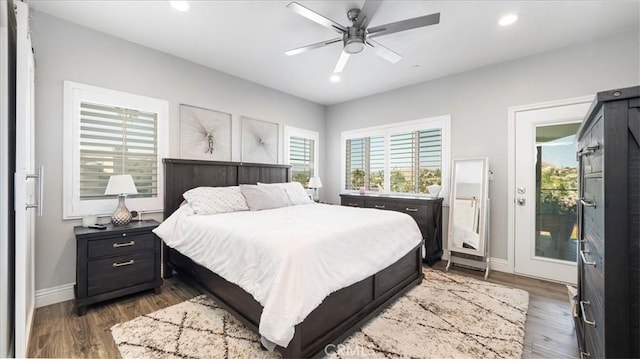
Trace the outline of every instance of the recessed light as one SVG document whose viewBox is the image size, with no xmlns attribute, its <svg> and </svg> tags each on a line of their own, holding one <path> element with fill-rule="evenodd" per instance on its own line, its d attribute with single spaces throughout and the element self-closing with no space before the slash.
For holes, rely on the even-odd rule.
<svg viewBox="0 0 640 359">
<path fill-rule="evenodd" d="M 188 11 L 190 7 L 188 2 L 186 1 L 170 1 L 170 5 L 175 9 L 182 12 Z"/>
<path fill-rule="evenodd" d="M 330 81 L 335 83 L 340 81 L 341 80 L 340 76 L 334 74 L 330 77 Z"/>
<path fill-rule="evenodd" d="M 515 14 L 510 14 L 503 16 L 499 21 L 499 25 L 503 26 L 507 26 L 512 24 L 516 22 L 518 20 L 518 16 Z"/>
</svg>

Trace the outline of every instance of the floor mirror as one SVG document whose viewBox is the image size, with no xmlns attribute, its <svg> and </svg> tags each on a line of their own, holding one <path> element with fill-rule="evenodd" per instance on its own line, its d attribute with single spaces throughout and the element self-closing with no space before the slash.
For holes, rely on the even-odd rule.
<svg viewBox="0 0 640 359">
<path fill-rule="evenodd" d="M 449 215 L 448 240 L 449 261 L 446 268 L 447 271 L 452 265 L 457 264 L 478 269 L 485 271 L 485 280 L 489 276 L 489 198 L 488 194 L 489 166 L 487 158 L 472 158 L 470 159 L 457 159 L 452 161 L 452 172 Z"/>
</svg>

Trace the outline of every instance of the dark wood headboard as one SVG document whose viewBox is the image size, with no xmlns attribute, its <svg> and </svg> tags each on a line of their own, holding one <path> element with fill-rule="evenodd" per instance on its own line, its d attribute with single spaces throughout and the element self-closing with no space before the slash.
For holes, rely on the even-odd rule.
<svg viewBox="0 0 640 359">
<path fill-rule="evenodd" d="M 217 187 L 228 186 L 233 186 L 241 184 L 273 183 L 289 182 L 291 177 L 290 172 L 290 165 L 243 163 L 239 162 L 228 162 L 193 160 L 163 158 L 164 170 L 164 218 L 168 217 L 179 207 L 183 200 L 182 194 L 190 189 L 201 186 Z"/>
</svg>

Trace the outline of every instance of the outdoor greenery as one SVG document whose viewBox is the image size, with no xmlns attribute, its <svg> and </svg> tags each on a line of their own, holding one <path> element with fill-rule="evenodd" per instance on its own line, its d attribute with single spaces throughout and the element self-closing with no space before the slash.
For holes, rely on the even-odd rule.
<svg viewBox="0 0 640 359">
<path fill-rule="evenodd" d="M 575 213 L 576 209 L 577 187 L 577 168 L 563 167 L 556 167 L 543 162 L 541 170 L 540 193 L 540 202 L 538 208 L 540 214 L 564 214 Z"/>
<path fill-rule="evenodd" d="M 292 175 L 292 179 L 294 182 L 298 182 L 302 184 L 304 188 L 307 188 L 310 178 L 310 174 L 307 170 L 302 172 L 294 172 Z"/>
<path fill-rule="evenodd" d="M 364 186 L 367 190 L 376 191 L 383 188 L 384 184 L 384 174 L 383 170 L 371 172 L 368 185 L 365 185 L 365 172 L 360 169 L 354 169 L 351 173 L 351 189 L 358 189 Z M 399 169 L 392 169 L 390 175 L 390 184 L 392 192 L 411 193 L 415 193 L 413 178 L 410 171 L 403 171 Z M 441 169 L 421 169 L 419 176 L 419 189 L 418 193 L 428 193 L 427 186 L 434 184 L 441 184 Z"/>
</svg>

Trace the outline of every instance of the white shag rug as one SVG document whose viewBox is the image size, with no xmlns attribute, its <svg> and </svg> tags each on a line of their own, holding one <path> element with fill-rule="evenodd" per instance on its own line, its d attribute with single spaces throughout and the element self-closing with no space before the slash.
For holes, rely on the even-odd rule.
<svg viewBox="0 0 640 359">
<path fill-rule="evenodd" d="M 522 354 L 526 315 L 529 299 L 528 292 L 463 276 L 425 268 L 423 282 L 402 297 L 342 343 L 326 347 L 328 357 L 337 358 L 520 358 Z M 204 294 L 185 302 L 115 325 L 111 329 L 114 340 L 123 358 L 279 358 L 280 354 L 267 352 L 261 348 L 259 336 L 249 330 Z"/>
</svg>

